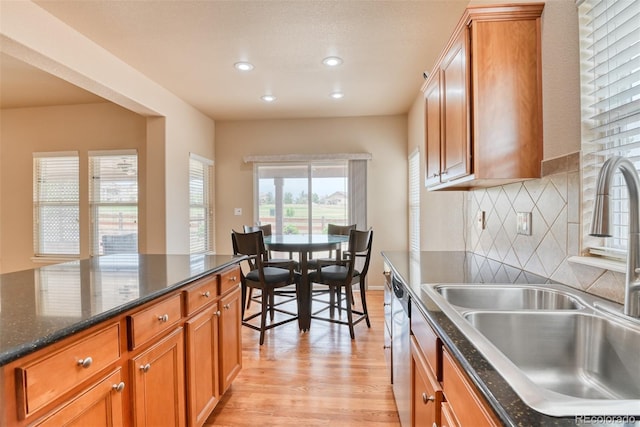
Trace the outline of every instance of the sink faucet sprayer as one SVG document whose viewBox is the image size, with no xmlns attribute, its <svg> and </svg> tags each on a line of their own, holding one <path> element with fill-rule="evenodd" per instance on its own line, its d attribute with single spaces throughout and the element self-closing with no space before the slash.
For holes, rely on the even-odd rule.
<svg viewBox="0 0 640 427">
<path fill-rule="evenodd" d="M 640 319 L 640 204 L 640 179 L 634 165 L 626 157 L 614 156 L 605 162 L 598 176 L 596 196 L 591 227 L 590 235 L 600 237 L 611 237 L 610 230 L 610 209 L 609 204 L 610 198 L 609 193 L 613 176 L 618 169 L 622 172 L 629 194 L 629 230 L 627 256 L 627 266 L 625 286 L 624 314 Z"/>
</svg>

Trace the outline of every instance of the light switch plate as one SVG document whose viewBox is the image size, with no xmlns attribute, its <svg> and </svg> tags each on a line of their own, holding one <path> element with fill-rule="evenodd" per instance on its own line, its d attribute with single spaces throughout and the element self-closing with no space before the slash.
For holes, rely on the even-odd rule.
<svg viewBox="0 0 640 427">
<path fill-rule="evenodd" d="M 234 214 L 235 216 L 239 216 L 242 215 L 242 208 L 234 208 Z"/>
<path fill-rule="evenodd" d="M 526 235 L 532 235 L 531 228 L 531 212 L 517 212 L 517 234 Z"/>
</svg>

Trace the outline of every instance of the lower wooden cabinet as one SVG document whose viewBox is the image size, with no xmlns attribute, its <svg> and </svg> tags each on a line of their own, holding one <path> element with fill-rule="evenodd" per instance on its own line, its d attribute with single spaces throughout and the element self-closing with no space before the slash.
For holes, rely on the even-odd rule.
<svg viewBox="0 0 640 427">
<path fill-rule="evenodd" d="M 73 426 L 82 427 L 86 426 L 99 427 L 114 427 L 123 425 L 123 392 L 125 387 L 120 368 L 79 394 L 67 404 L 54 412 L 43 420 L 34 425 L 41 427 L 69 427 Z"/>
<path fill-rule="evenodd" d="M 183 328 L 180 327 L 136 357 L 130 360 L 129 364 L 132 382 L 131 398 L 133 405 L 132 411 L 135 426 L 151 426 L 170 425 L 178 427 L 185 426 L 186 421 L 185 412 L 184 361 L 184 337 Z"/>
<path fill-rule="evenodd" d="M 237 285 L 235 289 L 221 298 L 219 303 L 221 315 L 220 316 L 219 332 L 220 352 L 220 392 L 224 393 L 229 387 L 242 368 L 242 344 L 241 339 L 242 309 L 241 290 Z"/>
<path fill-rule="evenodd" d="M 443 392 L 434 372 L 421 350 L 416 339 L 412 335 L 411 340 L 411 385 L 412 389 L 411 416 L 413 426 L 426 427 L 430 427 L 441 424 L 441 406 L 443 399 Z"/>
<path fill-rule="evenodd" d="M 210 307 L 185 322 L 186 340 L 187 408 L 188 426 L 202 426 L 220 399 L 219 385 L 219 363 L 218 359 L 219 349 L 218 331 L 219 327 L 219 317 L 221 313 L 218 308 L 218 303 Z"/>
</svg>

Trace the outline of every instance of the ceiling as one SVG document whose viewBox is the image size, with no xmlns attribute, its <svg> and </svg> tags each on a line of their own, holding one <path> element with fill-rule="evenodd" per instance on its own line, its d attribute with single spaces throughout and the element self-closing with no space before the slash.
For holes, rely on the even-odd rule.
<svg viewBox="0 0 640 427">
<path fill-rule="evenodd" d="M 95 0 L 91 1 L 42 0 L 35 3 L 213 119 L 222 120 L 389 115 L 407 113 L 423 82 L 423 72 L 430 69 L 470 0 L 382 0 L 198 1 L 132 1 Z M 84 103 L 104 101 L 96 96 L 7 55 L 0 54 L 0 107 L 5 108 Z M 321 59 L 334 55 L 341 57 L 344 64 L 334 68 L 324 66 Z M 233 67 L 237 61 L 250 61 L 256 68 L 247 72 L 239 72 Z M 276 102 L 266 103 L 259 98 L 266 93 L 277 97 Z M 332 91 L 344 91 L 344 99 L 333 99 L 329 96 Z"/>
</svg>

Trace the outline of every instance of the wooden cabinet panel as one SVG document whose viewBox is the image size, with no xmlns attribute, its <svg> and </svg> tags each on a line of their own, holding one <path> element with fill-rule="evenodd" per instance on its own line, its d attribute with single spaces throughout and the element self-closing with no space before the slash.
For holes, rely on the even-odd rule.
<svg viewBox="0 0 640 427">
<path fill-rule="evenodd" d="M 180 427 L 186 424 L 185 408 L 184 365 L 184 339 L 183 328 L 180 327 L 129 362 L 132 384 L 132 410 L 135 427 L 168 425 Z"/>
<path fill-rule="evenodd" d="M 25 366 L 19 366 L 16 370 L 21 382 L 18 386 L 18 409 L 22 419 L 38 410 L 72 389 L 118 360 L 120 356 L 120 333 L 119 324 L 113 324 L 101 330 L 63 348 L 59 351 L 45 356 Z"/>
<path fill-rule="evenodd" d="M 425 356 L 427 361 L 435 375 L 437 380 L 442 380 L 442 343 L 427 321 L 424 315 L 417 309 L 412 312 L 411 321 L 411 330 L 417 341 L 421 350 Z"/>
<path fill-rule="evenodd" d="M 440 156 L 441 150 L 441 121 L 440 72 L 437 68 L 429 78 L 424 92 L 425 98 L 425 136 L 426 140 L 425 155 L 425 184 L 428 186 L 440 183 L 441 169 L 441 160 Z"/>
<path fill-rule="evenodd" d="M 464 426 L 469 425 L 480 426 L 496 426 L 501 425 L 496 422 L 484 403 L 462 371 L 457 365 L 446 349 L 443 353 L 443 390 L 451 409 L 460 425 Z"/>
<path fill-rule="evenodd" d="M 219 294 L 223 295 L 232 289 L 238 286 L 240 282 L 240 266 L 235 266 L 223 271 L 219 276 Z"/>
<path fill-rule="evenodd" d="M 129 332 L 128 336 L 129 342 L 129 350 L 133 350 L 144 344 L 150 340 L 177 325 L 181 320 L 181 295 L 177 294 L 167 299 L 156 303 L 145 309 L 127 317 Z"/>
<path fill-rule="evenodd" d="M 441 419 L 441 427 L 459 427 L 460 425 L 457 420 L 450 406 L 447 402 L 442 402 Z"/>
<path fill-rule="evenodd" d="M 236 289 L 222 298 L 219 303 L 221 313 L 219 326 L 220 356 L 220 392 L 223 393 L 227 390 L 233 380 L 241 370 L 242 364 L 241 320 L 242 312 L 241 291 L 238 286 Z"/>
<path fill-rule="evenodd" d="M 460 33 L 445 56 L 441 65 L 442 75 L 441 85 L 443 124 L 441 155 L 442 168 L 441 175 L 441 181 L 445 182 L 470 174 L 470 152 L 471 148 L 469 131 L 470 109 L 470 103 L 468 98 L 469 88 L 469 70 L 467 58 L 468 52 L 468 29 L 464 28 Z"/>
<path fill-rule="evenodd" d="M 443 400 L 443 391 L 432 370 L 421 351 L 418 343 L 414 336 L 411 339 L 411 383 L 412 391 L 411 414 L 412 425 L 418 427 L 430 427 L 434 425 L 440 425 L 441 415 L 441 404 Z"/>
<path fill-rule="evenodd" d="M 188 426 L 202 426 L 213 409 L 218 402 L 220 395 L 219 391 L 218 330 L 218 319 L 221 314 L 216 304 L 190 319 L 185 323 L 186 339 L 187 402 Z"/>
<path fill-rule="evenodd" d="M 122 381 L 121 371 L 119 369 L 80 393 L 66 405 L 35 425 L 41 427 L 83 427 L 87 426 L 98 427 L 115 427 L 124 425 L 123 420 L 123 393 L 125 385 Z"/>
<path fill-rule="evenodd" d="M 212 303 L 218 296 L 218 275 L 212 275 L 199 280 L 184 290 L 185 311 L 185 315 L 189 316 L 193 314 L 198 310 L 207 305 Z"/>
</svg>

